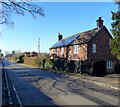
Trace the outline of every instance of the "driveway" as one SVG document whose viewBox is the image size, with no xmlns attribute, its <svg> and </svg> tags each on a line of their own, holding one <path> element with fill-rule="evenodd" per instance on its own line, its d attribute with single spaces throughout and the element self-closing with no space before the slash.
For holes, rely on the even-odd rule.
<svg viewBox="0 0 120 107">
<path fill-rule="evenodd" d="M 62 75 L 44 70 L 34 68 L 17 64 L 11 63 L 7 61 L 4 61 L 4 62 L 6 66 L 5 68 L 10 76 L 12 80 L 13 84 L 14 84 L 23 105 L 102 105 L 100 106 L 109 105 L 118 105 L 118 90 L 110 88 L 103 86 L 101 86 L 91 82 L 89 79 L 91 78 L 89 77 L 88 79 L 82 78 L 76 78 L 68 76 Z"/>
</svg>

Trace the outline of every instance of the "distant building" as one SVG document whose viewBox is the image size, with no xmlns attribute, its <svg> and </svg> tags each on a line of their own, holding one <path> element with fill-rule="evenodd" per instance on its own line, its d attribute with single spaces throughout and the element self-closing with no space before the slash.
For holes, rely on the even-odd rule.
<svg viewBox="0 0 120 107">
<path fill-rule="evenodd" d="M 32 52 L 24 52 L 24 56 L 29 57 L 34 57 L 38 56 L 38 53 L 34 51 Z"/>
<path fill-rule="evenodd" d="M 62 35 L 58 34 L 58 42 L 53 45 L 50 49 L 50 51 L 49 53 L 52 59 L 53 55 L 58 57 L 65 58 L 69 60 L 88 61 L 106 60 L 107 69 L 109 70 L 113 70 L 113 64 L 116 59 L 111 53 L 111 48 L 110 50 L 109 42 L 112 37 L 108 30 L 107 29 L 103 24 L 104 21 L 103 21 L 100 16 L 97 21 L 96 19 L 97 25 L 97 27 L 93 29 L 83 32 L 67 37 L 66 38 L 62 38 Z"/>
</svg>

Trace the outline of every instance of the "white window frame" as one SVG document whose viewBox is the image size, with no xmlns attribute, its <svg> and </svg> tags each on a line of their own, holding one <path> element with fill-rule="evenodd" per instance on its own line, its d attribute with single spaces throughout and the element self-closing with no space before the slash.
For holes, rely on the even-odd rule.
<svg viewBox="0 0 120 107">
<path fill-rule="evenodd" d="M 106 63 L 107 69 L 111 69 L 112 67 L 112 61 L 107 61 Z"/>
<path fill-rule="evenodd" d="M 92 52 L 95 53 L 96 53 L 96 44 L 92 44 Z"/>
<path fill-rule="evenodd" d="M 64 47 L 62 47 L 61 50 L 61 55 L 64 55 Z"/>
<path fill-rule="evenodd" d="M 52 54 L 54 54 L 54 49 L 52 49 Z"/>
<path fill-rule="evenodd" d="M 74 45 L 74 54 L 77 54 L 78 52 L 78 45 Z"/>
</svg>

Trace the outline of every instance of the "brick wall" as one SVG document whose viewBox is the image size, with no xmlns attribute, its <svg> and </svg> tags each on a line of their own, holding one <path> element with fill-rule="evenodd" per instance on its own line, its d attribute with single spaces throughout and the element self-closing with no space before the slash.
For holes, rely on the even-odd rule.
<svg viewBox="0 0 120 107">
<path fill-rule="evenodd" d="M 86 60 L 87 58 L 87 44 L 80 44 L 82 45 L 78 45 L 78 53 L 74 53 L 74 46 L 70 46 L 69 49 L 70 50 L 69 53 L 69 59 L 72 60 Z"/>
<path fill-rule="evenodd" d="M 103 29 L 101 33 L 100 31 L 97 36 L 96 34 L 96 36 L 88 45 L 88 60 L 93 59 L 93 60 L 100 59 L 101 60 L 102 59 L 111 60 L 115 60 L 115 57 L 111 54 L 111 50 L 109 45 L 109 41 L 111 38 L 108 34 L 106 30 Z M 96 44 L 96 53 L 93 53 L 92 50 L 92 44 Z"/>
<path fill-rule="evenodd" d="M 81 44 L 83 45 L 78 45 L 78 53 L 74 53 L 74 46 L 64 47 L 64 53 L 62 56 L 61 52 L 62 48 L 59 47 L 54 49 L 54 54 L 58 55 L 57 56 L 66 58 L 70 60 L 86 60 L 87 58 L 87 44 Z M 50 56 L 52 53 L 52 49 L 50 49 Z"/>
<path fill-rule="evenodd" d="M 49 54 L 49 55 L 56 54 L 57 56 L 66 58 L 66 55 L 67 47 L 63 47 L 64 49 L 64 54 L 62 56 L 61 50 L 62 52 L 62 48 L 60 47 L 56 48 L 54 48 L 54 53 L 52 53 L 52 49 L 50 49 Z"/>
</svg>

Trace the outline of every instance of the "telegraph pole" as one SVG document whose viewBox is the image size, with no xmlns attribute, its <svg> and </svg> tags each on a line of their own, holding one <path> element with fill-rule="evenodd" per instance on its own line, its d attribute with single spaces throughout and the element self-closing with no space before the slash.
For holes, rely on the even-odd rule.
<svg viewBox="0 0 120 107">
<path fill-rule="evenodd" d="M 38 54 L 40 54 L 40 38 L 38 38 Z"/>
</svg>

